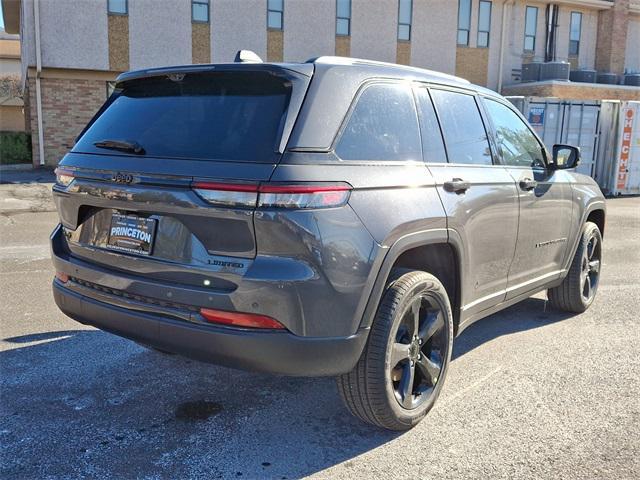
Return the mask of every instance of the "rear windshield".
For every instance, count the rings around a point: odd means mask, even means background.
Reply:
[[[291,82],[268,72],[247,72],[226,72],[196,73],[139,79],[128,82],[109,99],[108,106],[80,138],[72,151],[86,153],[119,154],[127,155],[131,153],[95,147],[94,142],[115,141],[135,142],[143,149],[146,156],[270,163],[275,160],[291,92]]]

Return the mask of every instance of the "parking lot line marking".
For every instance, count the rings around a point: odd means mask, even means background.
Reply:
[[[476,381],[470,385],[462,389],[457,391],[450,396],[445,399],[443,403],[449,402],[460,397],[473,390],[480,386],[497,373],[502,370],[502,366],[497,367],[486,375]]]

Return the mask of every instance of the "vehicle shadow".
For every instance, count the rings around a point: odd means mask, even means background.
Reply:
[[[2,402],[0,408],[2,426],[0,430],[1,478],[81,477],[122,478],[146,477],[197,478],[295,478],[311,474],[344,462],[347,469],[351,459],[394,440],[402,434],[375,429],[350,416],[341,404],[332,379],[291,378],[250,373],[200,363],[147,350],[123,339],[96,330],[73,330],[44,333],[3,339],[13,348],[0,353]],[[453,357],[458,358],[488,341],[512,333],[543,327],[567,317],[556,312],[544,311],[544,300],[531,299],[471,326],[456,341]]]
[[[463,331],[460,336],[456,338],[454,342],[453,359],[458,358],[489,341],[502,336],[538,328],[573,317],[576,315],[556,310],[544,299],[538,298],[529,298],[509,308],[476,322]]]

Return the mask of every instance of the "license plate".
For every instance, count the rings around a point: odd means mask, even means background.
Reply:
[[[133,215],[123,215],[113,213],[111,223],[107,245],[109,249],[122,251],[144,255],[150,255],[152,251],[154,239],[156,223],[155,219],[144,218]]]

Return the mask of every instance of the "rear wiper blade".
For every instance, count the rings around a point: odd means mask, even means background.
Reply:
[[[97,147],[101,148],[117,150],[139,154],[144,154],[145,152],[144,148],[136,141],[120,140],[103,140],[92,143]]]

